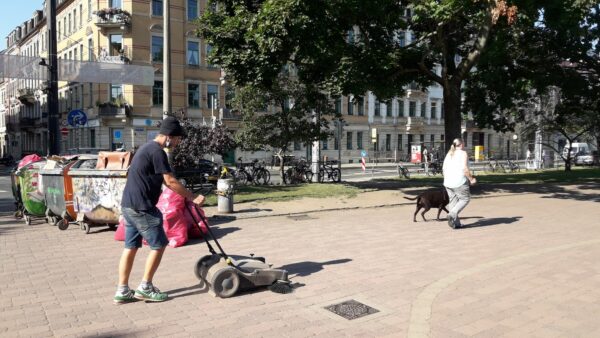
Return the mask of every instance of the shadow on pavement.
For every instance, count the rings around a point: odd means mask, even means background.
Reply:
[[[517,216],[513,217],[507,217],[491,218],[487,218],[480,220],[479,220],[474,223],[469,224],[465,224],[460,228],[470,228],[490,226],[504,224],[509,224],[517,222],[522,218],[524,217],[521,216]],[[462,218],[461,216],[461,220],[474,217],[468,217]]]
[[[323,262],[317,262],[307,261],[295,263],[290,264],[279,267],[279,269],[287,270],[290,275],[294,274],[294,277],[300,277],[307,276],[322,270],[325,265],[330,265],[346,263],[352,261],[352,259],[345,258],[347,259],[342,259],[334,260]]]
[[[207,219],[207,220],[211,226],[218,225],[229,223],[234,221],[238,218],[234,216],[231,216],[213,215],[212,217],[208,218]]]
[[[203,282],[199,282],[199,283],[191,286],[167,291],[169,298],[173,299],[181,297],[189,296],[198,294],[207,293],[209,289],[208,290],[208,285],[207,285]]]
[[[241,228],[237,227],[233,227],[221,228],[217,226],[211,226],[211,229],[213,234],[217,240],[222,238],[229,234],[239,230],[241,230]],[[190,238],[186,245],[193,245],[204,242],[204,239],[200,238]],[[204,236],[208,238],[209,235]]]
[[[268,209],[254,208],[247,208],[249,209],[245,209],[237,210],[236,213],[244,213],[255,212],[259,212],[263,211],[265,212],[269,212],[273,211],[272,209]]]

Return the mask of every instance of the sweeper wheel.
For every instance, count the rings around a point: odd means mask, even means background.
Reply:
[[[238,290],[240,285],[240,281],[239,276],[236,271],[234,267],[227,267],[222,269],[221,269],[214,274],[210,284],[213,291],[217,296],[223,298],[227,298],[233,296]]]
[[[206,277],[209,266],[205,264],[212,259],[212,255],[206,255],[202,257],[196,262],[196,263],[194,267],[194,272],[197,278],[201,281],[207,282],[206,281],[205,279]]]

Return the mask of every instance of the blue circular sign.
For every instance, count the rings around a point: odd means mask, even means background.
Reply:
[[[361,157],[366,157],[367,155],[367,151],[366,150],[362,150],[361,153]]]
[[[68,114],[67,118],[68,124],[74,127],[79,126],[83,126],[88,123],[87,122],[87,115],[81,110],[73,110]]]

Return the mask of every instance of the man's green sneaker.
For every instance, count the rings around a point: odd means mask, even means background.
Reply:
[[[147,289],[140,287],[136,289],[134,297],[137,299],[152,302],[160,302],[167,301],[168,297],[167,293],[162,293],[159,289],[154,286]]]
[[[113,299],[114,303],[119,304],[127,303],[129,302],[136,301],[135,294],[134,290],[129,289],[128,290],[123,292],[119,291],[117,291]]]

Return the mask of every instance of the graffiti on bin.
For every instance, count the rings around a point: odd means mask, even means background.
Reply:
[[[105,177],[73,177],[73,188],[76,202],[74,202],[75,210],[80,213],[84,213],[91,221],[113,221],[117,222],[120,214],[120,205],[125,184],[127,179],[108,179]]]
[[[24,192],[29,199],[33,202],[39,203],[44,201],[43,191],[43,187],[41,184],[38,173],[31,170],[26,170],[23,174],[23,188]]]

